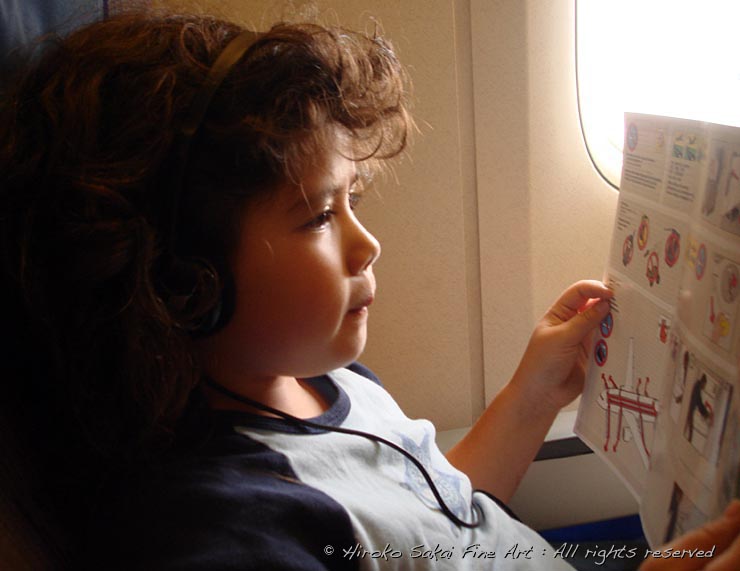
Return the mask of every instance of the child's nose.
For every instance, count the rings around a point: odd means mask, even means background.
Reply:
[[[352,226],[349,251],[348,256],[349,270],[352,275],[360,274],[373,264],[379,258],[381,251],[380,243],[355,217]]]

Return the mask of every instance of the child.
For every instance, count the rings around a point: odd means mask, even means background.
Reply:
[[[259,36],[213,18],[130,14],[90,26],[46,49],[4,100],[0,125],[3,315],[14,335],[3,350],[4,411],[25,468],[18,498],[32,536],[41,535],[54,567],[107,569],[558,569],[567,567],[536,534],[512,518],[500,503],[510,498],[559,408],[577,396],[582,387],[588,337],[607,311],[609,292],[600,282],[581,281],[568,289],[539,323],[516,374],[465,439],[445,459],[434,445],[431,424],[407,419],[371,372],[355,362],[364,347],[368,315],[376,287],[372,269],[381,248],[354,215],[364,182],[378,162],[401,153],[411,124],[406,105],[407,78],[385,40],[311,25],[279,25]]]

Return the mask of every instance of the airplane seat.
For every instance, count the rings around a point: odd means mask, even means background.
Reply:
[[[29,466],[22,452],[22,446],[15,440],[12,425],[0,412],[0,498],[0,569],[12,571],[34,571],[60,568],[55,563],[54,549],[48,539],[54,536],[49,518],[34,501],[29,486]],[[14,56],[41,35],[52,32],[64,33],[78,26],[103,17],[109,11],[108,0],[4,0],[0,5],[0,80],[11,76],[10,72],[14,67]]]
[[[0,497],[0,569],[12,571],[38,571],[56,568],[52,563],[52,550],[43,537],[48,530],[48,522],[34,502],[29,487],[31,481],[29,467],[19,450],[19,444],[14,436],[15,432],[5,416],[0,414]]]

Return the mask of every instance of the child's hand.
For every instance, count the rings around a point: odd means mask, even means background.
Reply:
[[[740,567],[740,501],[734,499],[727,508],[722,516],[707,523],[703,526],[680,537],[670,544],[660,548],[664,556],[659,558],[651,557],[640,567],[640,571],[697,571],[703,569],[715,571],[737,571]],[[676,558],[666,556],[675,551],[698,549],[704,551],[714,550],[713,558],[687,557]],[[673,551],[667,552],[668,546]]]
[[[475,487],[490,492],[505,502],[511,498],[540,446],[558,411],[582,391],[590,343],[591,332],[609,311],[609,302],[599,302],[611,298],[613,294],[599,281],[580,281],[568,288],[537,325],[517,370],[510,382],[498,393],[468,434],[447,454],[448,459],[461,470],[467,473]]]
[[[581,393],[591,346],[592,332],[609,312],[610,306],[608,301],[614,294],[599,281],[585,280],[571,285],[552,306],[536,326],[520,364],[512,380],[533,402],[552,410],[558,410],[569,403]]]

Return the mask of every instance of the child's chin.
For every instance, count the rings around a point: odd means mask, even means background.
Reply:
[[[357,344],[357,346],[352,348],[346,352],[338,362],[336,368],[340,368],[345,367],[358,360],[362,354],[365,348],[365,341],[363,338],[362,342]]]

